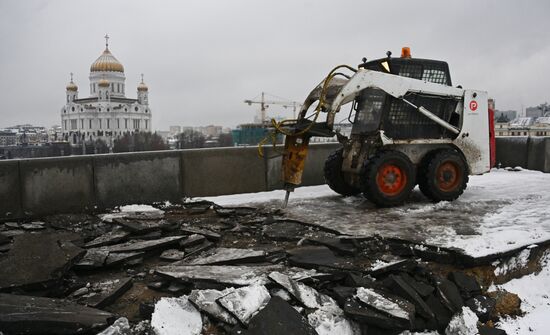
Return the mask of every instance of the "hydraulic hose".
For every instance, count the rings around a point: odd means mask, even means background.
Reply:
[[[286,136],[299,136],[308,132],[314,125],[320,113],[325,102],[326,91],[331,80],[335,77],[339,75],[349,79],[349,77],[342,73],[336,71],[341,68],[345,68],[355,73],[358,70],[348,65],[343,64],[337,66],[331,70],[323,82],[323,84],[319,99],[319,102],[312,116],[313,116],[312,122],[305,128],[297,132],[289,132],[282,128],[285,125],[291,123],[297,123],[300,119],[288,119],[278,122],[274,119],[271,119],[271,123],[275,130],[264,138],[258,145],[258,153],[260,157],[263,157],[263,145],[269,141],[270,137],[275,149],[277,134],[280,133]]]

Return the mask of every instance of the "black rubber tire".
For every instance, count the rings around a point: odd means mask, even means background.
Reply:
[[[352,186],[347,183],[344,178],[341,170],[343,161],[343,149],[339,149],[328,156],[325,162],[324,171],[324,177],[325,181],[330,188],[334,191],[344,196],[348,196],[355,195],[360,193],[359,189]]]
[[[427,153],[422,159],[417,168],[417,176],[416,180],[420,190],[427,197],[431,199],[428,195],[430,191],[426,181],[427,172],[428,166],[431,160],[437,153],[441,152],[441,148],[437,150],[434,150]]]
[[[418,181],[419,187],[422,193],[431,200],[435,202],[456,200],[465,190],[469,181],[467,164],[461,155],[456,150],[441,150],[430,154],[424,159],[419,168],[419,174]],[[452,171],[440,171],[445,170],[445,166],[453,166]],[[450,185],[446,185],[444,178],[453,180],[449,181]],[[450,175],[446,177],[441,174],[446,172]]]
[[[375,156],[365,162],[361,178],[361,189],[367,199],[380,207],[390,207],[399,205],[409,198],[411,192],[415,185],[415,170],[414,166],[408,157],[404,154],[400,152],[387,150],[378,152]],[[389,166],[393,166],[399,170],[399,175],[396,180],[401,180],[405,177],[407,178],[397,185],[400,185],[396,191],[397,193],[390,194],[382,189],[383,185],[381,187],[382,176]]]

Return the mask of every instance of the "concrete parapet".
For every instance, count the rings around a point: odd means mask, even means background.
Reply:
[[[6,161],[0,163],[0,218],[5,217],[7,218],[12,217],[16,217],[20,215],[22,211],[21,202],[21,198],[19,176],[19,161]]]
[[[516,137],[496,137],[496,163],[501,165],[503,167],[514,167],[518,166],[523,168],[545,172],[550,172],[550,137],[535,137],[520,136]]]
[[[528,143],[529,139],[528,137],[496,137],[496,162],[497,166],[508,167],[514,167],[519,166],[525,168],[527,168]]]
[[[545,172],[550,172],[550,137],[529,137],[527,149],[527,163],[526,168],[528,169],[540,171]]]
[[[22,208],[25,213],[40,214],[49,214],[63,212],[79,212],[91,209],[96,205],[94,192],[93,177],[92,156],[77,157],[45,158],[20,160],[19,163],[21,184],[20,189],[22,201]]]
[[[136,203],[148,203],[167,200],[174,201],[180,200],[183,195],[180,151],[158,151],[156,152],[143,152],[97,155],[93,156],[94,175],[96,199],[99,206],[104,207]]]
[[[184,195],[192,197],[221,195],[265,191],[267,190],[266,179],[266,169],[264,160],[258,157],[257,147],[222,148],[200,149],[182,150],[183,183]]]

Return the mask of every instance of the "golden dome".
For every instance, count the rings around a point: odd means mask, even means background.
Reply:
[[[71,80],[71,82],[66,86],[66,90],[69,91],[78,91],[78,88],[76,84]]]
[[[100,57],[91,65],[90,70],[92,72],[101,72],[105,71],[110,72],[124,72],[124,68],[122,64],[112,55],[108,48],[106,48]]]
[[[148,91],[148,88],[146,84],[142,82],[138,85],[137,90],[140,91]]]
[[[148,87],[147,86],[144,82],[143,78],[143,74],[141,74],[141,81],[137,88],[138,91],[148,91]]]
[[[103,78],[104,79],[102,79],[98,82],[98,86],[101,87],[109,87],[110,85],[109,81]]]

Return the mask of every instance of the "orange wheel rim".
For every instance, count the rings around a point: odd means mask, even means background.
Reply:
[[[462,171],[458,164],[449,160],[448,162],[444,162],[438,166],[436,173],[436,179],[438,188],[443,191],[447,192],[455,190],[459,185],[462,179]]]
[[[407,183],[407,176],[401,167],[394,164],[389,163],[381,166],[378,170],[376,180],[378,188],[382,193],[388,196],[392,196],[397,195],[403,191]]]

